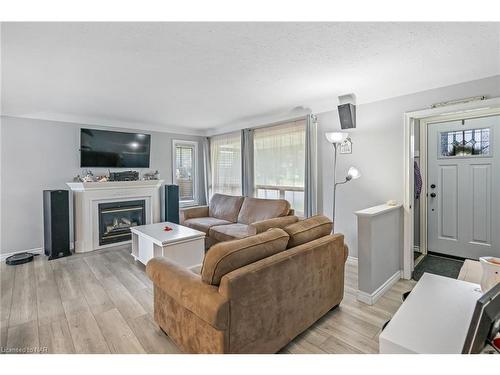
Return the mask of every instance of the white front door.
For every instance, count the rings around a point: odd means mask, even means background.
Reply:
[[[467,258],[476,259],[482,256],[500,256],[500,115],[479,118],[428,124],[428,176],[427,180],[428,224],[428,250],[434,252]]]

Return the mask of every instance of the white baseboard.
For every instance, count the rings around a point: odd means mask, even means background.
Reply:
[[[37,248],[22,250],[11,252],[5,253],[1,253],[0,256],[0,261],[4,261],[7,257],[17,254],[27,252],[35,254],[44,254],[44,248],[40,247],[41,248]],[[70,242],[70,250],[74,250],[74,242]]]
[[[401,279],[402,273],[401,271],[398,271],[393,275],[371,294],[358,290],[357,295],[358,300],[369,305],[372,305],[376,303],[378,299],[382,297],[388,290],[390,290],[395,283]]]
[[[358,263],[358,259],[357,257],[349,256],[348,255],[347,262],[354,263]]]
[[[42,254],[44,253],[44,249],[42,248],[33,248],[35,249],[22,250],[13,252],[5,253],[0,254],[0,261],[4,261],[7,257],[17,254],[27,252],[34,254]]]

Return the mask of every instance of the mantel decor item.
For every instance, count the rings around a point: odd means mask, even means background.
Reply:
[[[325,136],[328,142],[332,144],[334,149],[333,170],[333,181],[334,185],[333,189],[332,206],[332,218],[333,224],[332,229],[332,233],[334,233],[335,219],[336,193],[337,185],[344,184],[361,176],[359,171],[355,167],[351,166],[348,171],[345,177],[344,181],[337,182],[336,177],[336,166],[337,156],[339,145],[342,145],[349,137],[348,133],[344,132],[326,132]]]
[[[110,172],[109,177],[109,181],[135,181],[139,180],[139,172],[130,170],[132,171],[114,172]]]
[[[160,175],[158,171],[159,170],[155,170],[157,171],[144,173],[142,179],[145,180],[158,180],[160,179]]]

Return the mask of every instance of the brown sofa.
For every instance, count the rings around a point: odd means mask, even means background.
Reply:
[[[281,199],[276,200],[218,194],[214,194],[210,202],[210,206],[200,206],[181,210],[180,219],[181,224],[206,233],[206,247],[207,249],[214,244],[220,242],[243,238],[263,232],[271,228],[281,228],[290,224],[297,222],[298,218],[294,216],[288,201]]]
[[[342,301],[344,288],[344,267],[347,256],[347,248],[344,244],[344,237],[340,234],[330,235],[332,224],[325,216],[317,216],[293,224],[283,229],[276,228],[250,237],[216,244],[206,254],[200,276],[162,257],[153,259],[147,263],[147,273],[154,283],[154,318],[163,331],[186,353],[273,353],[277,352],[326,313]]]

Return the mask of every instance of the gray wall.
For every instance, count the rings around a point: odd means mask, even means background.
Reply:
[[[357,225],[354,211],[383,203],[393,199],[401,203],[404,196],[404,164],[403,160],[404,144],[403,113],[428,108],[433,103],[479,95],[494,97],[500,97],[500,75],[483,79],[426,91],[357,106],[357,128],[349,132],[353,141],[352,154],[339,155],[337,165],[338,179],[342,179],[350,165],[356,166],[361,171],[361,178],[341,186],[337,190],[337,201],[335,230],[344,234],[352,256],[357,256]],[[337,110],[318,114],[318,146],[319,196],[318,203],[319,211],[331,217],[332,195],[333,186],[332,182],[333,152],[332,146],[325,140],[324,133],[330,131],[340,131]]]
[[[100,127],[77,124],[7,117],[1,117],[1,238],[0,247],[1,253],[6,253],[43,247],[42,191],[46,189],[68,189],[66,182],[72,181],[73,177],[82,172],[79,166],[80,127],[97,128]],[[142,172],[150,170],[159,170],[162,179],[167,183],[172,183],[172,139],[178,139],[196,141],[200,142],[198,148],[200,177],[198,181],[199,199],[204,200],[203,166],[201,137],[157,132],[145,132],[151,134],[151,152],[150,169],[136,169]],[[103,175],[107,173],[107,169],[91,168],[95,175]],[[135,131],[134,129],[117,129],[115,130]]]

